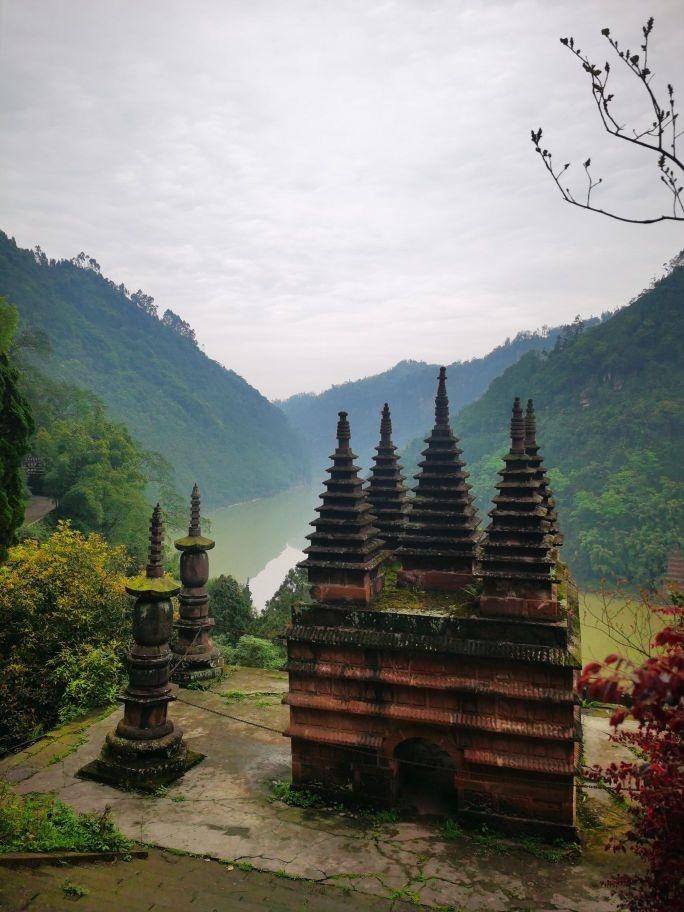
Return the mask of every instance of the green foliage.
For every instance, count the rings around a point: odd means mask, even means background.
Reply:
[[[293,568],[288,573],[276,592],[267,602],[262,612],[257,616],[253,626],[254,634],[269,639],[283,638],[286,630],[291,621],[293,607],[303,602],[310,602],[310,588],[306,572],[298,568]]]
[[[255,617],[251,594],[248,585],[241,585],[231,576],[227,574],[223,574],[208,581],[207,590],[210,597],[210,614],[215,620],[215,632],[222,638],[222,642],[234,644],[245,634],[250,631]]]
[[[116,702],[118,692],[124,676],[124,668],[121,657],[121,642],[114,641],[95,646],[89,643],[83,644],[77,649],[63,649],[60,654],[60,663],[55,672],[55,678],[64,688],[59,707],[59,718],[63,723],[83,715],[93,709]]]
[[[131,295],[123,285],[118,286],[101,275],[95,259],[80,255],[72,261],[49,261],[41,251],[24,250],[0,232],[0,292],[9,295],[19,310],[22,330],[41,329],[51,338],[52,352],[46,356],[26,355],[50,378],[92,391],[105,403],[110,421],[124,423],[141,447],[165,454],[171,461],[179,490],[188,491],[197,479],[208,502],[229,503],[274,493],[307,476],[300,440],[290,428],[281,411],[237,375],[206,356],[194,343],[191,333],[171,318],[172,326],[158,319],[151,298],[140,291]]]
[[[0,297],[0,562],[6,555],[7,549],[16,539],[16,532],[23,521],[25,505],[24,482],[22,472],[22,461],[29,451],[29,440],[34,428],[29,405],[18,387],[18,373],[8,354],[17,322],[17,310]]]
[[[684,436],[684,363],[681,340],[684,334],[684,267],[681,263],[629,305],[593,328],[572,324],[551,353],[529,352],[492,382],[485,394],[455,417],[453,424],[467,460],[481,516],[489,510],[499,467],[497,455],[506,450],[509,415],[514,395],[534,398],[537,415],[538,437],[558,508],[561,528],[565,536],[564,559],[581,582],[591,584],[604,578],[611,583],[620,578],[639,586],[655,585],[663,571],[669,549],[684,538],[684,477],[681,447]],[[415,442],[407,449],[405,465],[410,472],[421,444]]]
[[[112,821],[108,809],[100,816],[89,813],[79,813],[50,794],[30,793],[24,796],[15,795],[6,783],[0,781],[0,853],[11,852],[101,851],[106,852],[124,852],[131,848],[131,842],[122,835]]]
[[[244,635],[239,640],[234,652],[234,661],[237,665],[270,669],[276,670],[282,668],[285,658],[285,650],[268,640],[249,635]]]
[[[77,884],[73,883],[70,879],[66,879],[62,884],[61,888],[65,896],[80,898],[89,894],[89,890]]]
[[[130,623],[130,599],[123,590],[128,557],[124,549],[112,547],[97,533],[86,536],[76,531],[67,523],[62,523],[44,544],[28,539],[10,549],[7,560],[0,570],[0,753],[57,722],[60,708],[67,712],[81,702],[88,707],[101,695],[109,702],[111,677],[115,671],[114,654],[123,660]],[[86,674],[97,675],[91,682],[82,679]],[[74,674],[73,685],[69,690],[70,672]]]

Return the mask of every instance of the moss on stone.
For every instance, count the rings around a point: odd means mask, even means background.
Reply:
[[[149,595],[164,598],[168,598],[180,592],[181,586],[179,582],[169,577],[153,578],[149,578],[145,576],[137,576],[127,580],[125,588],[128,593],[135,596]]]
[[[211,550],[215,545],[214,540],[201,536],[187,536],[175,540],[174,545],[178,550]]]
[[[386,568],[384,576],[384,587],[373,608],[384,612],[434,614],[442,616],[468,616],[474,609],[474,600],[476,594],[467,590],[452,592],[441,592],[425,590],[419,587],[399,587],[397,580],[398,564],[392,564]]]

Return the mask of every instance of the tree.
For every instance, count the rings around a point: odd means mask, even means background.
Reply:
[[[678,120],[673,85],[667,84],[667,100],[661,103],[652,86],[653,74],[648,60],[649,42],[655,21],[652,16],[642,28],[643,42],[638,53],[620,47],[618,41],[611,36],[609,28],[603,28],[601,33],[618,59],[636,79],[644,91],[649,109],[648,123],[629,129],[619,121],[613,106],[614,94],[608,87],[611,71],[610,61],[606,61],[603,68],[596,66],[579,48],[572,37],[560,39],[561,44],[574,55],[591,81],[591,92],[604,128],[613,137],[649,152],[655,156],[660,180],[666,188],[671,197],[672,212],[648,218],[638,218],[621,215],[593,205],[592,194],[596,187],[603,182],[603,178],[594,178],[590,172],[591,157],[582,162],[586,180],[586,195],[583,200],[562,181],[571,163],[555,168],[550,151],[542,146],[542,128],[531,132],[532,143],[565,202],[577,207],[601,214],[623,222],[646,224],[670,220],[684,221],[684,160],[677,153],[677,141],[683,131],[678,131]]]
[[[32,737],[57,721],[59,711],[88,696],[99,695],[104,690],[96,684],[105,681],[112,671],[113,653],[121,669],[130,627],[130,605],[124,589],[128,556],[122,547],[112,547],[98,534],[84,535],[63,521],[44,544],[31,539],[11,548],[6,561],[0,568],[0,746],[0,753],[19,742]],[[90,682],[80,683],[86,673]]]
[[[25,505],[25,488],[22,470],[22,461],[29,451],[29,443],[34,427],[29,405],[18,388],[19,374],[10,357],[9,352],[18,321],[18,311],[4,299],[0,297],[0,561],[6,556],[8,547],[14,542],[16,531],[23,521]]]
[[[178,315],[169,309],[166,309],[162,317],[162,323],[184,338],[188,339],[195,345],[197,345],[196,335],[194,330],[187,321],[184,320]]]
[[[224,573],[217,577],[210,580],[207,587],[210,598],[210,614],[215,620],[215,631],[218,635],[223,636],[232,643],[236,643],[243,635],[249,633],[254,620],[254,611],[251,595],[248,584],[242,586],[231,576]]]
[[[673,592],[670,606],[653,609],[671,622],[654,637],[654,653],[639,666],[616,654],[610,655],[601,663],[590,663],[584,668],[580,684],[588,688],[588,697],[619,705],[610,717],[614,732],[611,739],[629,748],[635,759],[588,769],[589,778],[602,783],[620,797],[629,799],[627,807],[631,822],[630,830],[610,843],[613,850],[623,852],[630,849],[645,862],[645,871],[613,877],[609,882],[628,912],[669,912],[680,907],[684,882],[684,599],[681,592]],[[629,718],[636,723],[636,729],[620,728]]]
[[[263,610],[257,619],[254,628],[257,635],[270,639],[274,639],[284,637],[286,628],[291,623],[293,607],[304,602],[310,602],[310,589],[306,572],[298,568],[293,568],[288,573],[275,594],[267,602]]]

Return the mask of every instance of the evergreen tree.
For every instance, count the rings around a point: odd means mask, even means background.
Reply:
[[[248,583],[242,587],[232,576],[225,574],[221,575],[209,581],[207,588],[210,598],[210,614],[215,620],[215,633],[224,637],[232,643],[236,643],[242,636],[250,632],[254,619],[254,609]]]
[[[0,561],[6,557],[8,547],[14,542],[16,531],[23,521],[25,505],[25,489],[22,468],[22,461],[29,451],[29,443],[33,430],[33,422],[29,406],[18,387],[18,371],[11,361],[9,352],[18,320],[18,312],[4,298],[0,298]]]

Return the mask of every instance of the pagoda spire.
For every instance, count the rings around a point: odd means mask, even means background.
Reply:
[[[536,418],[533,400],[528,398],[525,416],[525,452],[530,456],[530,463],[535,470],[537,479],[541,482],[540,493],[547,511],[547,518],[550,524],[549,531],[554,545],[552,556],[557,559],[558,550],[563,543],[563,537],[560,531],[557,510],[539,446],[536,439]]]
[[[396,550],[408,516],[409,506],[402,468],[398,458],[396,446],[392,443],[392,425],[389,404],[385,403],[381,413],[380,440],[376,450],[366,492],[375,519],[375,523],[385,544],[386,551],[392,552]]]
[[[501,480],[496,486],[499,492],[494,498],[494,506],[489,514],[491,521],[487,529],[482,547],[481,572],[484,582],[480,605],[481,614],[556,619],[558,614],[555,580],[552,576],[553,561],[551,551],[553,546],[543,489],[537,466],[526,450],[526,439],[532,434],[532,425],[525,425],[519,398],[515,398],[511,418],[511,444],[509,452],[504,458],[504,467],[499,473]]]
[[[209,635],[215,623],[209,613],[209,596],[205,587],[209,576],[209,562],[207,552],[215,546],[214,540],[201,535],[201,500],[199,487],[196,482],[192,489],[190,501],[190,519],[188,535],[175,541],[175,548],[180,551],[180,574],[182,586],[179,598],[179,617],[176,623],[177,637],[173,650],[175,658],[173,680],[182,686],[198,681],[205,681],[221,676],[223,669],[223,658]]]
[[[347,412],[341,411],[338,416],[336,450],[331,456],[332,464],[327,470],[330,476],[324,483],[325,489],[321,495],[322,505],[316,508],[318,516],[311,524],[315,530],[307,536],[311,544],[305,549],[306,559],[298,565],[307,570],[313,598],[318,602],[333,603],[354,602],[368,604],[378,595],[382,587],[381,567],[387,556],[359,476],[359,467],[354,464],[355,455],[351,449],[351,435]]]
[[[132,788],[151,790],[175,780],[203,757],[188,751],[183,734],[167,716],[168,704],[176,698],[176,686],[170,682],[169,671],[171,656],[169,641],[172,627],[173,609],[171,597],[179,593],[180,584],[165,575],[162,561],[163,545],[163,528],[161,507],[157,503],[151,515],[148,558],[145,574],[128,580],[125,591],[136,597],[133,612],[133,645],[127,657],[129,682],[121,697],[124,704],[123,717],[114,730],[107,735],[100,756],[78,771],[79,777],[94,779],[127,789]]]
[[[446,387],[446,367],[440,367],[435,405],[435,423],[431,434],[425,441],[427,447],[423,452],[424,460],[419,463],[420,472],[415,477],[417,483],[410,516],[396,554],[402,566],[399,576],[400,583],[432,589],[460,589],[472,583],[475,557],[477,521],[461,450],[450,426],[448,397]]]

